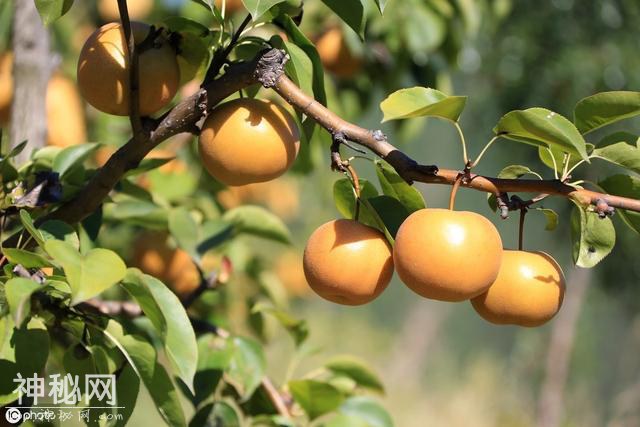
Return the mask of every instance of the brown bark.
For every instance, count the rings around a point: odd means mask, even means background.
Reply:
[[[537,422],[537,427],[557,427],[561,425],[563,418],[563,411],[565,403],[565,390],[570,368],[571,355],[573,349],[577,324],[587,293],[592,281],[593,276],[592,269],[573,269],[569,279],[563,306],[553,322],[550,341],[547,354],[545,376],[538,401]]]
[[[46,105],[46,91],[53,64],[50,48],[49,33],[43,24],[33,1],[29,0],[18,0],[13,2],[14,10],[12,26],[12,48],[14,56],[13,68],[14,92],[11,112],[10,135],[10,143],[12,147],[28,139],[28,146],[17,159],[18,164],[28,159],[32,150],[44,146],[46,142],[47,128]]]

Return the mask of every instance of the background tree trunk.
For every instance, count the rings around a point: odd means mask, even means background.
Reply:
[[[14,82],[14,93],[11,113],[10,136],[10,143],[12,147],[25,140],[29,141],[28,145],[18,158],[18,164],[28,159],[32,150],[45,145],[47,129],[46,116],[46,90],[53,64],[50,49],[49,33],[44,27],[33,0],[15,0],[12,27],[12,48],[14,56],[13,70]]]
[[[565,388],[569,372],[577,322],[589,287],[592,281],[592,270],[576,268],[572,272],[569,278],[563,306],[554,320],[546,362],[545,374],[538,402],[537,427],[556,427],[562,424]]]

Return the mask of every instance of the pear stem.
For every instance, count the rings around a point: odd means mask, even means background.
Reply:
[[[525,216],[527,212],[527,208],[526,207],[522,207],[520,208],[519,229],[518,250],[522,251],[523,249],[524,227],[525,220]]]
[[[359,217],[360,207],[361,188],[360,187],[359,178],[355,169],[351,164],[346,164],[345,166],[351,178],[352,183],[353,187],[356,197],[356,202],[355,206],[354,219],[357,221]]]
[[[464,174],[460,173],[456,178],[454,183],[450,194],[449,205],[449,210],[454,210],[455,200],[456,194],[459,187],[463,178]]]

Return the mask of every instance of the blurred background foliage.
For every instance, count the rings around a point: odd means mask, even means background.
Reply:
[[[201,266],[209,272],[220,267],[223,255],[232,260],[234,276],[219,292],[208,292],[193,308],[220,326],[267,341],[268,374],[280,383],[293,374],[301,375],[336,354],[351,353],[370,361],[387,386],[382,401],[398,426],[640,426],[640,323],[638,289],[640,274],[638,238],[629,232],[619,233],[614,253],[589,272],[572,267],[569,244],[569,203],[561,199],[543,202],[560,213],[560,225],[554,232],[545,232],[543,216],[529,215],[524,247],[549,252],[561,263],[568,278],[567,300],[559,316],[543,328],[496,327],[481,320],[467,303],[443,304],[418,298],[395,278],[383,296],[363,307],[341,307],[312,296],[301,272],[301,255],[307,236],[320,224],[338,216],[332,200],[332,184],[340,176],[329,171],[326,138],[316,135],[308,160],[317,167],[299,166],[308,176],[293,172],[273,182],[240,189],[223,189],[202,172],[190,137],[177,137],[161,145],[157,157],[178,157],[160,169],[136,178],[136,184],[152,192],[157,206],[197,206],[214,218],[226,210],[247,202],[264,206],[287,222],[293,237],[292,247],[244,236],[203,256]],[[543,106],[569,117],[577,100],[599,91],[640,88],[640,4],[634,0],[553,0],[544,2],[499,0],[389,0],[382,18],[370,3],[364,44],[319,1],[306,0],[300,28],[313,40],[338,25],[351,52],[359,58],[352,76],[346,79],[330,72],[325,76],[329,107],[365,127],[378,128],[381,117],[378,104],[390,91],[415,85],[435,87],[447,93],[470,96],[461,121],[473,156],[491,136],[494,125],[507,110]],[[433,119],[414,119],[383,126],[391,141],[420,161],[452,168],[462,168],[456,132],[449,124]],[[111,210],[104,206],[105,229],[100,234],[98,244],[115,250],[131,264],[135,262],[136,244],[150,236],[143,229],[164,228],[168,218],[161,208],[156,211]],[[109,18],[100,15],[93,2],[77,2],[70,14],[53,25],[55,50],[60,54],[62,71],[74,78],[77,54],[88,34]],[[309,354],[298,363],[290,339],[267,318],[247,313],[258,297],[257,285],[284,296],[298,317],[306,319],[312,332],[304,351]],[[94,159],[98,164],[129,136],[129,121],[87,109],[89,141],[106,144]],[[548,174],[531,148],[501,139],[488,154],[477,172],[493,175],[508,164],[539,164],[538,170]],[[457,208],[476,210],[496,222],[507,248],[517,245],[517,217],[501,221],[488,209],[484,193],[461,191]],[[211,14],[194,2],[179,0],[156,1],[147,22],[175,13],[211,26]],[[450,188],[418,185],[429,206],[444,207]],[[156,414],[148,397],[141,398],[130,425],[148,425]],[[7,12],[0,20],[0,51],[7,47]],[[363,178],[375,178],[373,168],[367,161],[355,161]],[[252,30],[262,36],[280,34],[277,27],[267,25]],[[640,125],[637,120],[618,126],[638,133]],[[198,195],[217,190],[215,204]],[[237,25],[245,15],[240,9],[231,16]]]

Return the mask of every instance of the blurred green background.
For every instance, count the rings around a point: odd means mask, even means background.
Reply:
[[[352,353],[372,363],[388,388],[380,400],[392,415],[397,427],[450,426],[478,427],[487,426],[640,426],[640,299],[638,295],[640,272],[638,236],[620,226],[614,253],[590,271],[572,267],[567,200],[546,200],[542,204],[560,213],[560,226],[553,232],[544,231],[544,217],[534,212],[528,216],[524,248],[549,252],[562,264],[568,283],[564,306],[556,318],[544,327],[534,329],[491,325],[479,318],[468,303],[441,303],[418,298],[396,278],[381,297],[365,307],[339,307],[306,292],[298,273],[275,269],[275,273],[294,290],[293,311],[311,324],[310,355],[292,368],[292,344],[284,332],[276,332],[267,346],[270,376],[279,384],[294,371],[298,377],[335,354]],[[577,100],[599,91],[640,89],[640,4],[636,0],[466,1],[389,0],[384,17],[371,18],[365,45],[353,47],[374,63],[351,81],[335,81],[328,75],[330,106],[363,126],[378,128],[382,115],[377,105],[391,90],[417,85],[434,86],[450,94],[470,96],[461,121],[472,158],[492,136],[492,128],[506,111],[541,105],[569,117]],[[295,239],[294,249],[247,239],[237,246],[256,248],[264,254],[265,263],[277,266],[281,252],[295,260],[301,255],[307,236],[319,225],[338,216],[332,200],[332,183],[341,176],[329,171],[327,148],[314,141],[316,168],[306,176],[290,174],[281,179],[295,193],[284,211]],[[456,130],[444,121],[415,119],[398,126],[382,125],[392,142],[423,163],[458,169],[463,166]],[[477,172],[493,175],[509,164],[537,164],[536,170],[552,178],[532,148],[500,139],[488,153]],[[517,215],[503,221],[487,207],[485,194],[462,189],[457,200],[457,208],[477,211],[494,220],[507,247],[517,246]],[[82,10],[54,25],[56,46],[70,75],[74,75],[74,29],[92,14]],[[125,141],[128,130],[128,120],[109,118],[89,110],[91,140],[117,145]],[[308,33],[320,30],[326,11],[319,1],[308,0],[301,27]],[[197,18],[197,6],[176,0],[155,3],[154,18],[169,12]],[[445,207],[450,187],[417,185],[431,207]],[[142,395],[130,425],[150,425],[157,416]],[[370,162],[355,160],[362,177],[375,178]],[[243,249],[230,249],[227,254],[238,266],[243,263]],[[640,122],[636,120],[615,126],[638,134]],[[103,237],[103,245],[116,247],[121,234]],[[611,169],[600,164],[597,173],[587,178],[594,181]],[[381,53],[379,43],[387,43],[389,50]]]

